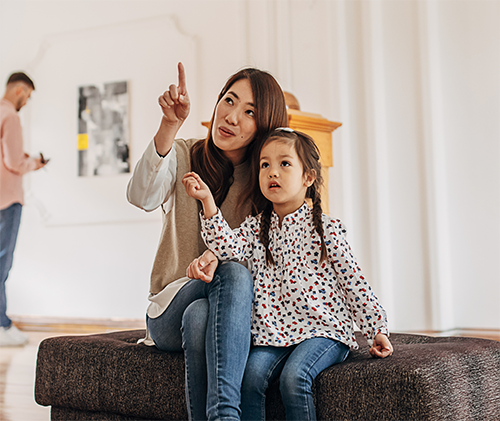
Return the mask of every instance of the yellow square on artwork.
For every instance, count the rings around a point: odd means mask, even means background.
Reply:
[[[87,150],[88,148],[88,134],[86,133],[82,133],[84,134],[78,134],[78,150]]]

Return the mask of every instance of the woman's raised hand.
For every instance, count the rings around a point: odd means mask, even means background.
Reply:
[[[159,97],[158,101],[163,113],[165,122],[180,126],[188,116],[190,111],[190,102],[186,84],[186,77],[184,67],[182,63],[178,63],[178,85],[172,84],[167,91],[166,91]]]

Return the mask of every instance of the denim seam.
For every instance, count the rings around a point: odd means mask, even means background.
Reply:
[[[216,348],[216,356],[215,354],[216,360],[215,369],[216,373],[217,385],[218,390],[220,390],[222,386],[220,383],[219,372],[220,365],[219,356],[219,326],[217,321],[214,327],[214,340]],[[221,290],[223,286],[218,275],[216,281],[220,283],[220,287],[215,290],[217,290],[216,301],[216,308],[217,314],[216,321],[220,320],[220,305],[219,307]],[[219,419],[220,393],[217,393],[217,400],[215,406],[217,419]]]
[[[191,403],[192,402],[192,398],[190,392],[191,392],[189,387],[187,387],[186,388],[186,396],[188,407],[189,405],[190,410],[188,414],[189,421],[191,421],[191,414],[193,414],[194,410],[194,409]],[[188,376],[188,367],[187,360],[185,357],[185,385],[187,386],[188,384],[188,380],[187,382]]]

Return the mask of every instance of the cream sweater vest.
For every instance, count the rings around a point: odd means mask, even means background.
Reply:
[[[206,247],[201,237],[201,226],[199,216],[201,205],[198,201],[188,196],[182,183],[183,175],[190,171],[190,149],[197,139],[181,140],[176,140],[177,166],[174,194],[174,203],[170,211],[166,212],[163,207],[163,227],[151,275],[150,293],[156,294],[163,290],[168,284],[186,275],[186,269],[193,259],[197,257],[205,251]],[[250,212],[250,207],[248,203],[242,205],[237,213],[238,200],[241,193],[247,186],[249,172],[248,161],[234,168],[233,181],[226,198],[221,206],[221,211],[231,228],[236,229]]]

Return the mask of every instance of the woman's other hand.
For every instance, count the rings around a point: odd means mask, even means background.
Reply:
[[[390,356],[393,352],[393,348],[387,336],[384,334],[379,333],[376,336],[373,344],[369,351],[372,356],[379,358],[384,358]]]
[[[186,270],[186,274],[189,278],[194,279],[199,279],[209,284],[212,281],[214,273],[218,265],[218,261],[214,254],[210,250],[206,250],[201,256],[193,260]]]

